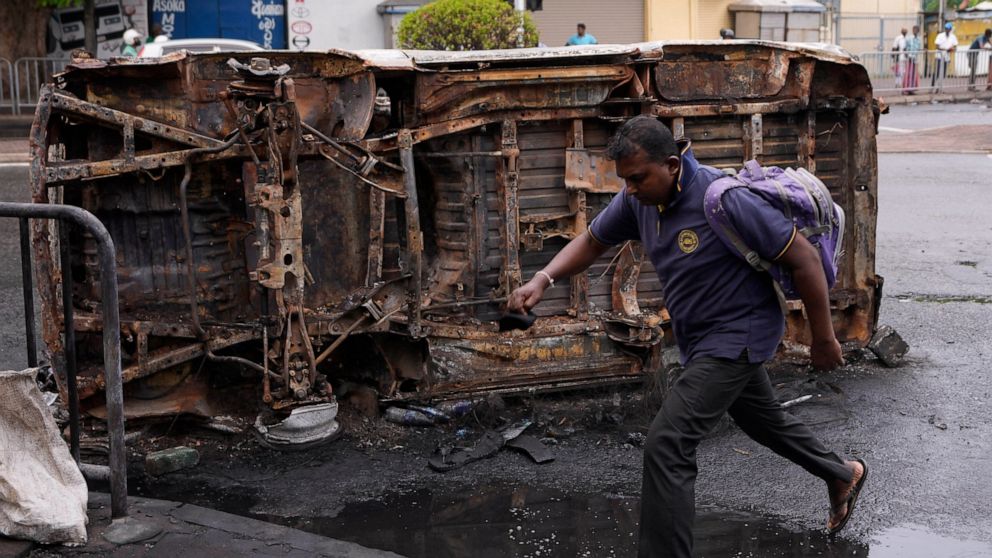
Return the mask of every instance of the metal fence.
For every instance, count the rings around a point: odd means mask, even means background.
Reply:
[[[864,53],[859,56],[860,62],[868,70],[875,92],[930,93],[970,90],[984,90],[992,85],[989,75],[991,52],[987,50],[977,50],[960,50],[949,53],[938,51],[921,51],[914,54],[896,55],[890,52],[874,52]]]
[[[55,74],[63,71],[70,61],[63,59],[52,59],[36,57],[25,57],[17,60],[14,64],[14,86],[15,100],[13,114],[29,113],[33,111],[38,102],[42,86],[47,83],[51,83]]]
[[[59,228],[62,283],[64,338],[67,403],[70,416],[70,452],[84,474],[90,472],[109,479],[111,488],[111,515],[114,519],[127,516],[127,462],[124,438],[123,382],[121,369],[119,312],[115,249],[112,238],[102,222],[89,212],[81,208],[66,205],[6,202],[0,202],[0,218],[17,218],[20,222],[20,241],[27,352],[29,366],[38,366],[34,312],[34,290],[30,246],[30,219],[58,220]],[[103,342],[104,371],[109,445],[109,470],[80,462],[80,427],[78,394],[76,388],[76,374],[74,312],[72,298],[72,278],[69,236],[82,230],[89,233],[96,242],[99,263],[102,316],[104,321]],[[76,232],[69,231],[74,225]]]
[[[7,112],[14,114],[16,109],[16,104],[15,89],[14,85],[15,79],[14,67],[10,61],[6,59],[0,58],[0,113]]]
[[[909,30],[915,25],[922,25],[922,21],[915,15],[888,14],[866,14],[862,15],[840,15],[836,17],[835,22],[834,36],[837,43],[850,52],[891,51],[893,41],[903,28]]]

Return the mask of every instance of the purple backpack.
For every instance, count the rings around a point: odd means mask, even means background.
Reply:
[[[730,220],[722,203],[723,193],[735,188],[745,187],[758,195],[795,223],[798,231],[819,251],[828,287],[832,288],[836,281],[838,264],[842,253],[842,244],[845,225],[845,214],[841,207],[834,203],[826,186],[815,176],[804,168],[761,167],[757,160],[749,160],[737,175],[718,179],[708,186],[704,199],[704,209],[707,220],[716,233],[727,246],[738,253],[755,269],[769,272],[781,291],[779,295],[789,299],[799,299],[790,269],[763,259],[753,250],[746,245]]]

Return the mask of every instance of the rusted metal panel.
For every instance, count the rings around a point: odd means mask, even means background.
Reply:
[[[623,187],[623,181],[617,176],[615,162],[606,158],[605,153],[592,151],[582,148],[568,148],[566,152],[566,171],[565,184],[566,188],[582,192],[615,194]]]
[[[385,399],[451,397],[470,393],[552,389],[636,380],[658,362],[660,348],[672,342],[660,282],[636,243],[609,251],[584,274],[555,284],[536,311],[542,317],[528,332],[499,333],[494,321],[508,292],[542,268],[568,240],[579,235],[623,184],[603,150],[618,123],[639,114],[652,114],[670,124],[676,136],[691,139],[700,162],[732,171],[745,159],[815,169],[848,215],[847,245],[837,287],[830,294],[839,339],[864,345],[876,324],[881,279],[874,274],[876,190],[875,105],[865,69],[840,52],[756,41],[663,43],[586,48],[457,53],[387,51],[310,53],[270,52],[255,60],[239,55],[171,55],[160,60],[78,63],[58,78],[60,86],[42,92],[32,136],[31,192],[36,203],[63,202],[87,208],[103,220],[117,244],[126,380],[139,379],[203,358],[258,370],[264,401],[277,410],[327,401],[341,369],[361,363],[351,343],[360,339],[386,364],[371,376]],[[73,243],[75,325],[83,396],[96,394],[102,386],[96,346],[102,326],[91,239],[80,235]],[[42,223],[32,233],[46,345],[58,370],[63,355],[57,236]],[[787,342],[809,342],[801,304],[791,302]]]

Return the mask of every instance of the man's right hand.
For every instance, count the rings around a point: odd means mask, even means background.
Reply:
[[[547,279],[540,275],[536,275],[530,281],[513,291],[510,295],[507,302],[507,310],[510,312],[524,314],[539,303],[548,285]]]

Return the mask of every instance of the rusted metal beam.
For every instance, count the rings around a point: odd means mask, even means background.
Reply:
[[[367,263],[368,261],[365,286],[371,287],[382,280],[385,214],[385,206],[386,198],[385,193],[378,189],[370,188],[369,197],[370,212],[369,217],[369,243]]]
[[[428,124],[415,128],[409,129],[413,144],[420,143],[438,137],[461,132],[486,125],[510,120],[515,121],[529,121],[562,120],[578,118],[591,118],[599,116],[603,113],[599,107],[590,107],[586,108],[548,109],[538,109],[507,111],[496,111],[479,115],[462,118],[441,123]],[[397,149],[398,141],[398,133],[377,138],[369,138],[360,143],[364,148],[376,152],[383,152]]]
[[[222,141],[202,135],[196,132],[171,126],[163,123],[132,115],[121,111],[83,101],[63,92],[53,91],[51,95],[51,104],[57,112],[74,115],[83,119],[113,125],[117,127],[129,127],[137,132],[187,145],[198,147],[210,147],[220,145]]]
[[[799,121],[797,157],[797,161],[800,166],[804,167],[810,172],[815,174],[816,170],[815,152],[816,146],[816,114],[815,110],[811,108],[806,113],[805,118],[800,118]]]
[[[589,282],[587,272],[572,275],[570,279],[570,313],[576,316],[580,320],[588,319],[588,296]],[[587,229],[587,207],[586,192],[579,190],[568,190],[569,209],[574,215],[572,230],[573,238],[578,237]],[[574,119],[571,124],[571,143],[573,148],[585,148],[583,123],[582,119]]]
[[[521,270],[519,260],[519,223],[518,186],[519,175],[518,162],[519,148],[517,144],[517,122],[510,120],[504,120],[501,127],[501,141],[504,157],[498,169],[497,178],[501,203],[501,211],[504,222],[503,270],[501,280],[501,286],[504,293],[508,294],[521,284]]]
[[[709,104],[695,104],[679,105],[659,104],[653,105],[652,112],[655,116],[668,118],[679,117],[686,118],[690,117],[744,115],[760,113],[773,113],[792,114],[804,109],[807,105],[798,99],[781,100],[762,102],[744,102],[738,103],[716,102]]]
[[[408,256],[409,271],[411,275],[409,287],[409,326],[411,333],[415,338],[420,336],[422,273],[422,261],[424,246],[423,234],[420,223],[420,214],[415,165],[413,153],[413,139],[410,131],[405,129],[400,131],[398,137],[399,141],[400,159],[404,172],[403,179],[404,189],[406,196],[404,205],[406,225],[406,249]]]
[[[761,157],[763,150],[763,121],[761,113],[751,115],[743,124],[744,128],[743,132],[744,142],[744,156],[742,162]]]

